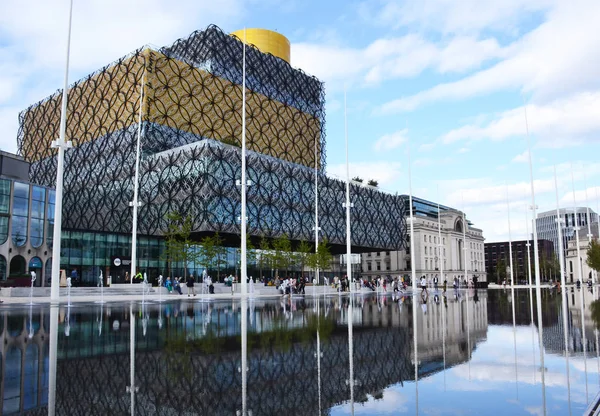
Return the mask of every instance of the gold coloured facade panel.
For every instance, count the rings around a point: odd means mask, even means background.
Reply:
[[[151,102],[148,121],[182,130],[199,136],[211,138],[230,144],[240,145],[242,124],[242,87],[223,78],[217,77],[203,70],[191,66],[153,51],[153,64],[149,69],[152,73],[152,91],[148,92]],[[319,119],[292,107],[247,89],[246,94],[246,136],[248,149],[292,162],[314,167],[314,147],[317,140],[317,154],[320,154],[321,125]]]
[[[115,64],[80,81],[68,91],[66,140],[72,140],[75,146],[136,123],[139,106],[140,85],[147,49],[138,54],[122,59]],[[21,114],[22,156],[29,161],[36,161],[53,155],[56,151],[50,148],[51,142],[59,137],[62,97],[62,93],[57,93],[38,105],[32,107]]]
[[[155,51],[147,49],[125,58],[79,82],[69,91],[66,139],[71,140],[75,146],[127,127],[138,122],[140,86],[143,72],[146,67],[144,94],[143,120],[156,123],[204,137],[211,138],[239,146],[241,141],[241,128],[242,88],[238,85]],[[319,119],[294,108],[255,92],[247,90],[246,120],[248,149],[296,163],[314,167],[314,147],[317,140],[317,155],[321,150],[321,125]],[[29,161],[36,161],[53,155],[56,151],[50,148],[51,141],[58,138],[59,132],[62,94],[58,93],[42,103],[32,107],[21,114],[22,155]]]
[[[251,44],[257,47],[262,53],[269,53],[284,60],[288,63],[291,63],[290,42],[284,35],[270,30],[257,28],[246,28],[245,33],[246,44]],[[244,30],[243,29],[230,33],[244,42]]]

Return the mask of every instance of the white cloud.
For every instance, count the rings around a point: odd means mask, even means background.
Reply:
[[[432,42],[417,34],[408,34],[400,37],[384,38],[378,39],[362,49],[341,46],[335,43],[296,43],[292,44],[293,54],[293,64],[327,82],[329,88],[338,88],[349,83],[357,83],[361,85],[376,84],[389,79],[414,77],[430,67],[440,73],[460,73],[477,68],[486,61],[505,56],[506,52],[499,45],[495,39],[462,36],[438,43]]]
[[[407,141],[407,137],[408,129],[403,129],[390,134],[387,134],[379,138],[374,144],[373,148],[377,151],[382,151],[391,150],[396,148],[400,146]]]
[[[513,163],[528,163],[529,161],[529,152],[530,151],[526,150],[525,151],[515,156],[512,160]]]
[[[595,133],[600,132],[600,90],[589,92],[582,92],[566,98],[556,100],[544,105],[531,105],[526,108],[530,134],[540,137],[537,143],[538,147],[561,147],[578,145],[585,141],[598,140]],[[483,139],[502,140],[512,137],[526,135],[525,112],[523,106],[503,112],[485,124],[469,124],[450,131],[441,137],[441,141],[447,144],[462,140],[479,140]]]
[[[74,3],[70,58],[70,83],[146,44],[167,45],[215,21],[227,24],[239,21],[244,13],[241,0],[224,0],[220,2],[205,0],[181,0],[175,8],[170,3],[158,0],[133,0],[129,1],[109,0],[88,0]],[[62,87],[65,62],[68,9],[69,2],[40,2],[4,1],[0,7],[0,123],[0,148],[15,153],[18,118],[18,113],[29,105],[46,97]]]
[[[430,151],[434,149],[436,144],[437,143],[434,142],[430,143],[425,143],[420,145],[418,149],[421,152],[425,152]]]
[[[464,147],[460,148],[457,152],[457,153],[462,154],[470,152],[470,148]]]
[[[429,89],[388,102],[381,106],[378,112],[389,113],[411,111],[426,104],[443,100],[458,100],[505,90],[519,90],[531,93],[535,102],[543,103],[562,96],[600,87],[600,80],[597,76],[600,65],[600,37],[588,35],[597,31],[597,22],[600,15],[600,2],[593,0],[581,0],[573,2],[559,2],[547,13],[545,22],[532,31],[503,49],[507,57],[494,65],[457,81],[439,84]]]
[[[552,0],[510,0],[496,1],[462,0],[458,2],[453,0],[432,0],[425,2],[415,2],[400,0],[370,0],[362,3],[359,9],[361,16],[370,22],[395,28],[406,26],[443,33],[472,33],[484,30],[493,30],[508,33],[514,33],[518,24],[526,13],[546,11],[556,1]]]
[[[379,161],[381,162],[363,162],[351,163],[349,164],[350,176],[353,177],[358,176],[364,179],[365,182],[373,178],[379,182],[379,187],[385,189],[385,187],[393,184],[396,185],[399,177],[403,176],[401,169],[401,164],[396,162]],[[346,164],[338,164],[336,165],[327,165],[327,173],[332,176],[345,180],[346,176]]]

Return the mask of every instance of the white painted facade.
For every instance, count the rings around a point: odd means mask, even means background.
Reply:
[[[447,209],[441,212],[441,246],[438,234],[438,222],[437,218],[415,215],[414,229],[416,272],[417,277],[426,276],[426,278],[440,277],[440,266],[442,266],[445,279],[451,284],[455,276],[463,282],[465,273],[463,247],[466,247],[466,264],[468,280],[471,281],[474,275],[478,276],[478,281],[486,281],[484,254],[484,239],[482,230],[469,225],[467,220],[465,237],[463,233],[464,222],[462,212],[454,209]],[[387,251],[367,253],[362,255],[362,273],[363,277],[409,275],[411,271],[410,258],[410,248],[400,251]]]

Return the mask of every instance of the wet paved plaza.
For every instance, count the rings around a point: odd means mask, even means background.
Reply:
[[[535,291],[516,289],[513,297],[511,290],[467,291],[400,297],[376,294],[280,297],[210,301],[184,298],[176,301],[85,303],[55,307],[44,305],[0,307],[0,332],[3,345],[0,394],[2,414],[112,415],[237,415],[330,415],[457,414],[555,415],[581,414],[599,390],[600,381],[596,316],[600,311],[597,292],[567,289],[566,321],[563,315],[561,294],[547,289],[541,290],[542,332],[539,331]]]

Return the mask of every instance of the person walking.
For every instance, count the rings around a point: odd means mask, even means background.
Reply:
[[[194,278],[193,274],[190,274],[187,279],[188,297],[190,297],[190,293],[194,294],[192,295],[195,296],[196,296],[194,284],[195,279]]]
[[[428,297],[427,284],[426,277],[422,275],[420,283],[421,284],[422,292],[421,294],[425,293]]]

